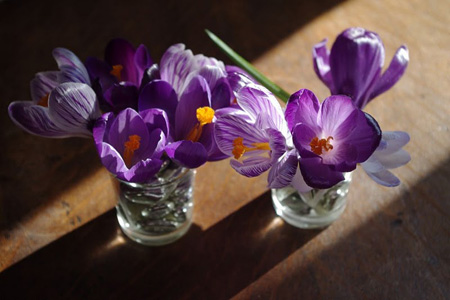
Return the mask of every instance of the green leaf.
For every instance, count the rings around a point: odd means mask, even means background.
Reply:
[[[280,99],[286,103],[291,95],[270,80],[261,73],[250,63],[238,54],[217,36],[207,29],[205,31],[209,37],[229,58],[238,66],[247,72],[261,84],[264,86],[274,94]]]

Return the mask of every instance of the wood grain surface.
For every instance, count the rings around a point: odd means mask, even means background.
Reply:
[[[315,1],[180,1],[72,1],[0,1],[0,97],[0,143],[3,149],[0,162],[0,299],[7,299],[319,299],[450,299],[450,99],[448,91],[450,80],[450,2],[445,0]],[[303,88],[311,89],[322,100],[330,93],[316,77],[312,67],[311,47],[328,36],[330,45],[338,33],[351,26],[361,26],[379,33],[386,48],[386,66],[400,44],[406,44],[410,51],[410,64],[403,78],[390,90],[368,105],[367,111],[377,119],[383,130],[401,130],[410,132],[411,141],[406,148],[411,154],[412,162],[394,172],[404,182],[398,188],[385,188],[371,181],[360,168],[353,177],[346,211],[338,221],[324,230],[301,230],[284,223],[274,212],[264,176],[251,179],[240,176],[230,168],[228,160],[208,164],[199,168],[196,177],[194,223],[188,234],[174,244],[154,248],[141,246],[128,240],[120,231],[113,208],[116,200],[110,175],[102,168],[91,140],[79,139],[50,140],[29,135],[13,125],[6,113],[10,101],[29,99],[29,82],[36,72],[57,68],[51,56],[51,49],[61,46],[71,49],[84,61],[90,54],[101,58],[105,44],[113,37],[125,37],[134,44],[145,43],[156,61],[172,43],[183,42],[196,53],[203,53],[229,62],[208,39],[202,30],[208,27],[273,80],[290,92]]]

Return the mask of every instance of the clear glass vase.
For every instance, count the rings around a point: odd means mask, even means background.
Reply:
[[[272,189],[272,200],[276,213],[288,223],[299,228],[317,228],[326,227],[339,218],[345,209],[346,205],[346,198],[349,190],[349,186],[351,181],[352,173],[345,173],[345,180],[328,189],[314,189],[305,193],[300,193],[291,186],[279,189]]]
[[[164,245],[173,242],[183,236],[188,230],[192,222],[193,202],[193,187],[195,171],[193,170],[181,167],[171,162],[166,162],[156,176],[148,183],[134,183],[117,180],[117,185],[119,201],[116,207],[118,221],[122,230],[128,237],[137,242],[146,245],[153,246]]]

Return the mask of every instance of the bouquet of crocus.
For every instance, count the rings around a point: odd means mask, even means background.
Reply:
[[[400,47],[386,71],[381,75],[384,58],[384,47],[377,34],[360,28],[350,28],[338,36],[330,52],[326,48],[324,40],[313,48],[314,68],[320,79],[330,88],[331,96],[320,103],[312,91],[302,89],[290,95],[267,79],[210,32],[210,36],[240,67],[225,65],[217,59],[194,54],[180,43],[169,47],[158,64],[153,61],[144,45],[135,48],[124,39],[113,39],[106,47],[104,60],[89,57],[84,64],[69,49],[57,48],[52,52],[60,71],[40,72],[31,82],[31,101],[12,102],[9,108],[9,116],[18,126],[32,134],[53,138],[61,138],[75,136],[93,138],[103,165],[121,181],[136,183],[149,183],[168,161],[192,170],[207,162],[232,157],[230,164],[240,174],[251,178],[269,170],[268,186],[275,189],[291,186],[300,193],[318,189],[328,189],[343,181],[346,173],[351,172],[360,164],[373,180],[385,186],[396,186],[400,181],[388,170],[408,163],[410,156],[402,148],[409,140],[408,133],[396,131],[383,132],[374,118],[362,110],[368,102],[393,86],[405,71],[408,61],[407,47]],[[274,94],[287,103],[284,111]]]

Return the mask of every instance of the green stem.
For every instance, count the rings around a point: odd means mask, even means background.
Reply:
[[[250,63],[238,54],[217,36],[207,29],[205,31],[211,40],[232,60],[235,64],[243,69],[247,72],[261,84],[269,90],[285,103],[289,100],[290,94],[277,85],[266,77],[261,73]]]

